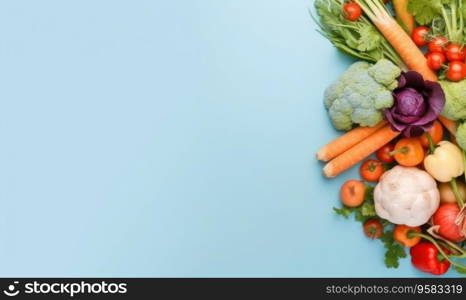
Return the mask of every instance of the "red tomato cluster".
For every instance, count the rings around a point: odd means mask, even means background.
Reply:
[[[445,76],[451,81],[458,81],[463,80],[466,76],[466,66],[465,62],[466,56],[466,50],[464,49],[464,45],[448,41],[448,39],[442,36],[430,37],[430,29],[424,26],[419,26],[413,30],[411,37],[415,44],[420,47],[427,46],[428,51],[426,55],[428,67],[435,71],[439,71],[445,68]]]

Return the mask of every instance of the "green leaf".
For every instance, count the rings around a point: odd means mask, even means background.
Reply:
[[[341,8],[339,11],[338,9],[334,3],[327,0],[316,0],[314,3],[317,12],[320,17],[320,22],[324,25],[339,24],[340,22]]]
[[[381,238],[380,238],[382,242],[383,242],[385,247],[388,248],[394,243],[393,231],[385,231]]]
[[[372,23],[367,18],[363,16],[356,21],[351,22],[344,17],[342,13],[342,7],[346,1],[340,0],[315,0],[314,3],[318,18],[311,13],[311,18],[316,22],[319,27],[318,31],[332,43],[339,50],[360,59],[375,62],[383,58],[388,58],[398,65],[402,64],[401,58],[395,52],[385,39]]]
[[[365,203],[368,203],[373,204],[374,202],[373,194],[374,192],[374,187],[366,184],[365,187],[365,200],[364,198]]]
[[[389,268],[398,268],[399,264],[399,259],[402,258],[406,257],[406,253],[404,247],[395,241],[393,236],[393,232],[394,231],[390,230],[389,231],[385,231],[383,235],[381,237],[381,241],[383,242],[385,249],[386,247],[385,259],[384,261],[386,266]]]
[[[462,268],[458,266],[454,265],[453,267],[458,273],[466,275],[466,268]]]
[[[341,208],[333,207],[333,211],[334,210],[336,214],[340,215],[347,219],[353,211],[353,209],[345,206],[344,206]]]
[[[370,24],[366,24],[361,27],[359,31],[360,38],[358,40],[358,44],[357,49],[361,51],[371,51],[381,46],[382,38],[376,29]]]
[[[447,35],[446,31],[446,27],[445,20],[441,17],[436,17],[432,20],[431,27],[431,31],[433,36],[445,36]]]
[[[385,254],[385,265],[389,268],[398,268],[399,266],[399,259],[401,258],[405,258],[406,254],[405,250],[401,245],[397,244],[392,244],[390,248],[388,248]]]
[[[365,217],[372,217],[376,216],[375,207],[373,204],[364,203],[362,207],[361,208],[361,214]]]
[[[415,19],[419,24],[424,25],[429,24],[437,16],[441,15],[442,5],[442,0],[410,0],[408,3],[408,12],[412,13]]]
[[[359,209],[355,211],[355,220],[359,222],[364,223],[366,222],[368,218],[363,215],[362,213],[362,209]]]

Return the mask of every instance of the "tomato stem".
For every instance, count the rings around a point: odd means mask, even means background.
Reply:
[[[456,178],[453,178],[450,182],[452,189],[453,192],[460,208],[460,209],[464,206],[464,202],[461,195],[459,193],[456,181]]]
[[[435,146],[431,135],[429,132],[425,132],[425,134],[429,144],[429,150],[430,154],[433,154],[435,150]]]
[[[404,147],[394,150],[388,153],[392,156],[398,153],[402,153],[405,154],[409,152],[409,148],[405,146]]]
[[[454,255],[447,255],[444,251],[439,245],[436,240],[429,236],[421,233],[416,233],[414,234],[429,241],[437,248],[441,255],[445,258],[453,265],[459,268],[466,270],[466,266],[458,263],[452,260],[450,256]],[[466,253],[463,248],[461,252],[462,254],[459,256],[454,256],[456,258],[462,258],[466,257]],[[459,248],[455,246],[454,248]],[[449,245],[451,247],[450,242]]]
[[[463,160],[465,167],[466,165],[466,151],[463,150]],[[466,179],[466,171],[465,173],[464,177],[465,175],[465,181]]]

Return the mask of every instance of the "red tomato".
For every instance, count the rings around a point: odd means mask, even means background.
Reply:
[[[365,235],[371,239],[376,239],[381,237],[384,231],[383,227],[380,221],[376,219],[369,219],[364,223],[363,227]]]
[[[379,180],[384,171],[384,168],[382,164],[379,160],[370,159],[366,161],[360,166],[360,174],[363,179],[370,182],[375,182]]]
[[[446,73],[446,77],[451,81],[455,81],[453,82],[459,81],[465,78],[466,76],[466,64],[462,62],[458,61],[453,61],[448,65],[448,69]]]
[[[389,154],[394,150],[394,145],[389,143],[379,149],[376,153],[376,157],[381,161],[386,163],[390,163],[394,161],[395,160],[393,156],[393,155]]]
[[[433,216],[432,219],[434,225],[439,225],[438,233],[448,240],[455,242],[460,242],[465,240],[465,236],[463,236],[460,232],[459,226],[455,224],[455,220],[459,213],[460,209],[456,203],[448,203],[446,204],[442,204],[437,210]]]
[[[411,37],[415,44],[420,47],[426,45],[427,41],[426,42],[427,35],[429,32],[429,28],[428,28],[424,26],[418,26],[420,27],[416,27],[412,32]]]
[[[466,53],[465,53],[462,45],[456,43],[452,43],[448,45],[447,45],[445,50],[447,59],[450,61],[464,61],[464,60],[466,57]]]
[[[433,144],[435,145],[441,141],[443,137],[444,131],[442,126],[440,122],[436,120],[433,125],[431,129],[427,131],[430,135],[432,139]],[[429,142],[427,137],[425,133],[424,133],[420,138],[421,143],[424,148],[429,148]]]
[[[426,54],[427,62],[427,63],[430,69],[435,70],[440,70],[445,63],[446,61],[445,55],[441,52],[430,52]]]
[[[428,44],[428,48],[429,52],[444,52],[446,47],[448,43],[448,41],[445,37],[439,36],[438,37],[434,37]]]
[[[344,5],[343,10],[346,18],[350,21],[356,21],[361,16],[362,10],[360,6],[357,3],[353,2],[349,2]]]

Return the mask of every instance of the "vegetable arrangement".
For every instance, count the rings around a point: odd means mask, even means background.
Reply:
[[[385,263],[388,268],[397,268],[400,260],[410,254],[413,267],[425,272],[440,276],[452,268],[466,275],[466,186],[465,182],[466,144],[466,63],[466,0],[394,0],[390,1],[372,0],[315,0],[316,16],[311,15],[319,27],[319,32],[341,51],[354,57],[358,60],[324,91],[323,102],[333,126],[345,133],[317,150],[316,159],[325,162],[323,173],[328,178],[334,177],[359,163],[360,179],[351,179],[344,183],[340,190],[341,207],[333,208],[336,213],[346,218],[352,216],[362,224],[364,234],[371,239],[380,239],[386,248]]]

